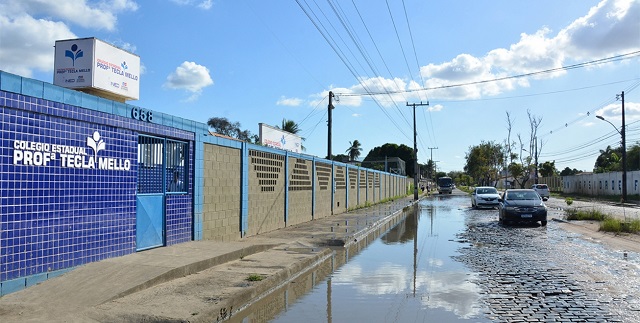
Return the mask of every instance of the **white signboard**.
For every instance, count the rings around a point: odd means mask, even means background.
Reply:
[[[298,153],[302,152],[302,138],[294,134],[270,126],[263,123],[259,123],[259,132],[260,142],[265,146],[286,150]]]
[[[139,100],[140,57],[95,38],[76,39],[56,41],[55,46],[54,75],[54,84],[63,87],[77,89],[94,89],[108,92],[113,95],[130,100]]]

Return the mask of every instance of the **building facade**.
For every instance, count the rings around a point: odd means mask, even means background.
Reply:
[[[84,264],[164,246],[200,239],[230,241],[331,215],[406,194],[411,181],[405,177],[304,155],[250,144],[210,134],[205,124],[106,99],[0,71],[0,296],[47,279]]]

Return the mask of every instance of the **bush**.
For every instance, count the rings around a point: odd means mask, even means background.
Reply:
[[[600,211],[595,209],[584,211],[573,208],[566,211],[567,216],[566,217],[567,220],[591,220],[602,221],[610,217]]]
[[[571,206],[573,203],[573,199],[571,197],[567,197],[565,200],[565,203],[569,206]]]
[[[622,228],[621,222],[615,219],[610,218],[605,220],[600,224],[600,231],[611,232],[621,232]]]
[[[640,220],[635,220],[628,222],[622,221],[618,219],[609,218],[605,220],[600,224],[600,231],[620,233],[620,232],[631,233],[640,233]]]

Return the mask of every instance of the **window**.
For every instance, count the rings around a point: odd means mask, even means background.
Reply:
[[[154,137],[144,136],[139,136],[138,143],[138,177],[137,192],[143,194],[154,194],[167,192],[178,193],[186,193],[188,190],[188,143]]]

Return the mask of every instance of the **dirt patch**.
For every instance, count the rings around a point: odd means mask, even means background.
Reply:
[[[557,220],[559,223],[559,227],[568,231],[581,234],[586,238],[605,245],[617,250],[629,251],[637,253],[640,253],[640,235],[624,233],[617,234],[608,232],[599,231],[600,224],[596,221],[571,221]]]

